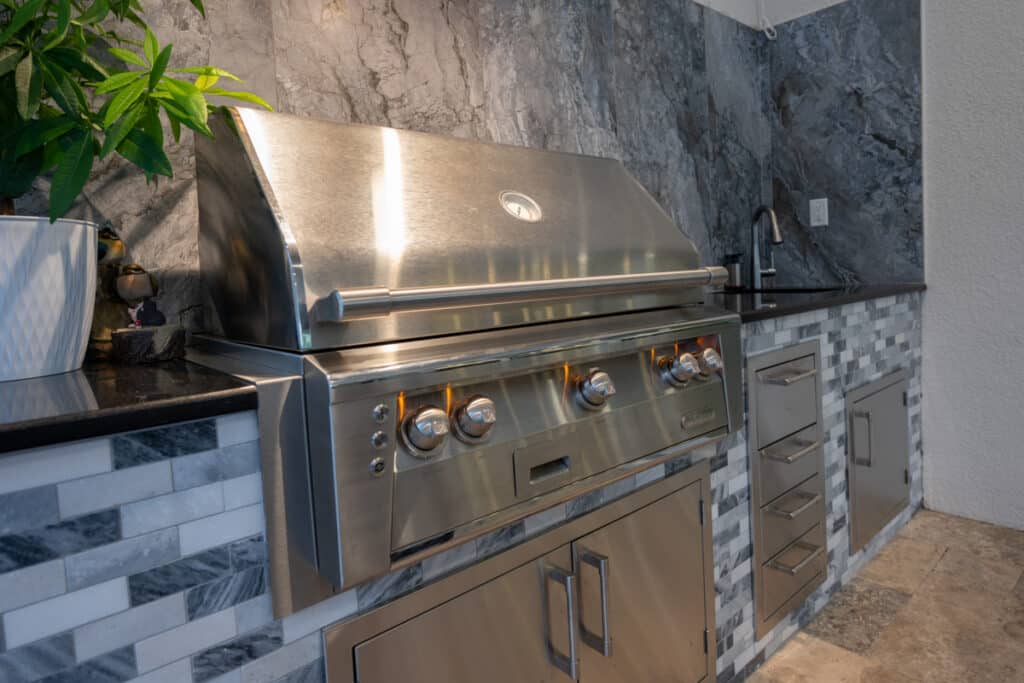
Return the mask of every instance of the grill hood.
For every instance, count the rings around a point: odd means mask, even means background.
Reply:
[[[372,126],[333,123],[251,109],[228,109],[210,118],[215,139],[196,138],[202,275],[212,308],[211,328],[236,341],[296,351],[323,350],[701,302],[704,286],[718,280],[720,269],[700,269],[695,247],[618,161],[476,142]]]

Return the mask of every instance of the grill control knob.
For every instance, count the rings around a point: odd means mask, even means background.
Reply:
[[[455,417],[455,424],[460,435],[479,440],[487,435],[496,422],[497,418],[495,404],[491,399],[481,396],[476,396],[457,409]]]
[[[433,406],[420,407],[405,423],[405,434],[410,444],[420,451],[428,452],[440,446],[449,432],[449,422],[447,413],[440,408]]]
[[[712,348],[706,348],[701,353],[701,371],[703,375],[708,376],[722,371],[724,366],[723,360],[718,352]]]
[[[587,375],[578,383],[578,394],[581,404],[588,409],[596,410],[601,408],[616,391],[613,381],[607,373],[597,368],[592,368]]]
[[[663,359],[660,364],[663,378],[668,385],[677,387],[685,384],[702,372],[697,359],[690,353],[683,353],[678,356],[670,359],[668,358]]]

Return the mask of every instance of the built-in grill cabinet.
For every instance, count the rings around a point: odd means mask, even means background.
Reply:
[[[453,575],[366,615],[325,630],[329,680],[333,683],[524,683],[671,681],[689,683],[714,680],[715,652],[709,507],[707,460],[681,473],[473,567]]]
[[[909,504],[909,420],[907,402],[909,375],[906,370],[901,370],[850,392],[846,397],[847,413],[847,439],[851,532],[851,553],[856,553],[864,546]]]
[[[820,344],[813,341],[748,359],[749,438],[751,458],[754,547],[754,579],[756,636],[761,638],[823,582],[828,571],[823,430],[821,411]]]

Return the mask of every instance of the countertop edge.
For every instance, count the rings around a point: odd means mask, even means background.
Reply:
[[[787,303],[774,308],[765,309],[732,311],[738,312],[743,323],[770,319],[864,301],[907,293],[923,292],[927,289],[926,283],[901,283],[889,285],[872,285],[840,292],[826,292],[806,294],[807,300]]]
[[[258,393],[254,385],[240,383],[239,386],[212,390],[198,390],[195,395],[178,396],[149,400],[136,404],[114,406],[34,419],[21,420],[0,426],[0,459],[25,450],[97,438],[233,413],[256,409],[258,405]]]

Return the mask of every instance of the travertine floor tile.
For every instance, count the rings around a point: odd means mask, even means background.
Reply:
[[[985,523],[926,510],[921,510],[910,522],[904,530],[900,532],[899,537],[951,547],[971,554],[981,559],[1013,563],[1024,568],[1024,532]]]
[[[1024,680],[1024,649],[1003,629],[1011,623],[1006,613],[986,613],[956,606],[919,595],[911,599],[890,626],[886,628],[866,654],[868,659],[881,667],[911,676],[917,676],[930,683],[980,683]]]
[[[808,634],[857,653],[863,653],[868,650],[882,631],[896,618],[897,614],[910,598],[909,594],[858,578],[834,595],[825,607],[805,629]]]
[[[918,594],[940,601],[963,607],[987,611],[1013,607],[1010,600],[1017,601],[1013,594],[1014,588],[1022,576],[1022,569],[1013,563],[984,560],[962,550],[950,548],[918,589]]]
[[[905,676],[897,672],[880,667],[860,656],[840,647],[800,632],[749,679],[750,683],[915,683],[921,679]]]
[[[897,537],[881,550],[877,556],[860,572],[859,576],[880,585],[895,589],[910,594],[914,593],[937,564],[945,551],[945,547],[934,543],[901,537]]]

